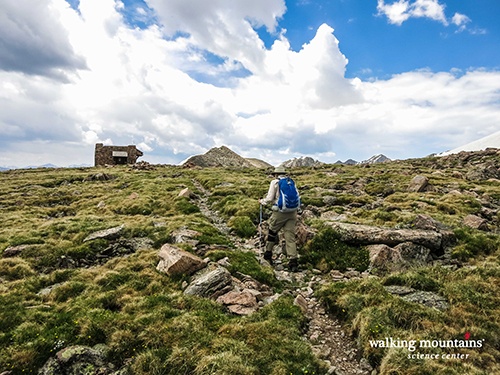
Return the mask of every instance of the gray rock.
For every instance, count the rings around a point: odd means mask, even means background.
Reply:
[[[384,289],[391,294],[402,296],[410,294],[416,292],[416,290],[410,287],[404,286],[395,285],[391,285],[389,286],[384,286]]]
[[[105,351],[97,347],[93,348],[84,346],[72,346],[63,349],[56,353],[55,357],[50,358],[38,372],[39,375],[71,375],[94,374],[100,374],[104,375],[111,374],[115,372],[114,366],[106,361]]]
[[[401,229],[394,229],[362,225],[334,222],[328,222],[329,225],[338,232],[342,241],[359,245],[384,244],[390,246],[395,246],[401,243],[410,242],[424,246],[436,252],[441,250],[443,246],[443,234],[435,231],[425,230]]]
[[[216,299],[220,296],[230,291],[233,287],[232,277],[229,271],[223,267],[216,265],[211,265],[208,267],[195,274],[193,280],[184,291],[185,294],[190,295],[194,295],[209,298]]]
[[[432,292],[422,291],[417,291],[417,292],[406,295],[402,297],[404,299],[410,302],[417,303],[443,311],[449,308],[449,305],[445,298],[437,294]]]
[[[487,220],[484,219],[475,215],[467,215],[463,220],[464,225],[471,228],[476,229],[487,231],[489,230]]]
[[[370,269],[380,271],[395,271],[401,269],[404,261],[400,253],[396,250],[386,245],[382,244],[375,245],[370,245],[366,247],[369,252],[370,265]]]
[[[103,239],[110,240],[118,238],[120,234],[123,230],[125,226],[124,225],[120,225],[120,226],[108,229],[95,232],[87,236],[83,241],[84,242],[85,242],[97,239]]]
[[[199,243],[200,242],[197,238],[202,235],[201,234],[201,233],[194,230],[186,229],[188,228],[182,228],[180,229],[175,231],[171,233],[170,237],[172,238],[172,242],[177,244],[180,243],[186,243],[194,247],[196,247]]]
[[[169,244],[164,244],[159,252],[160,261],[157,266],[157,270],[170,276],[175,275],[190,275],[198,271],[206,266],[203,260],[199,257]]]
[[[408,187],[407,191],[410,192],[421,192],[425,191],[428,186],[429,182],[428,178],[424,176],[420,175],[416,175],[411,181]]]
[[[226,306],[233,313],[239,315],[248,315],[254,312],[258,309],[258,305],[257,300],[254,294],[250,290],[246,290],[240,291],[233,290],[218,297],[217,302],[222,304]]]
[[[22,252],[28,249],[34,245],[19,245],[17,246],[11,246],[6,248],[3,252],[3,256],[6,257],[12,257],[20,255]]]
[[[295,299],[294,301],[294,305],[298,306],[301,310],[304,315],[307,314],[308,308],[308,304],[306,299],[300,294],[298,294]]]
[[[394,249],[400,253],[402,259],[406,262],[410,264],[415,266],[424,265],[433,260],[430,254],[430,249],[427,248],[421,245],[415,244],[411,242],[405,242],[395,246]]]
[[[412,223],[412,228],[414,229],[425,230],[440,231],[444,231],[449,230],[445,225],[429,216],[420,214],[418,214],[415,218]]]

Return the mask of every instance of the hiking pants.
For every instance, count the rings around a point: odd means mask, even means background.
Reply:
[[[266,251],[272,251],[274,245],[278,243],[278,232],[283,229],[286,246],[286,251],[288,259],[296,259],[298,255],[297,253],[296,244],[295,231],[297,219],[297,211],[289,212],[285,212],[273,211],[271,216],[268,221],[269,227],[269,233],[267,238]]]

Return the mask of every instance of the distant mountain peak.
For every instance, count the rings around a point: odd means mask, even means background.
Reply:
[[[189,167],[193,166],[202,167],[222,167],[245,168],[266,168],[270,166],[268,163],[255,159],[247,159],[239,155],[228,147],[223,145],[219,147],[215,147],[206,152],[205,154],[192,156],[182,163],[183,166]]]
[[[306,157],[296,157],[284,162],[280,165],[286,168],[307,167],[314,167],[319,166],[324,164],[324,163],[314,159],[311,157]]]
[[[378,154],[373,156],[367,160],[361,162],[360,164],[374,164],[387,162],[392,160],[382,154]]]

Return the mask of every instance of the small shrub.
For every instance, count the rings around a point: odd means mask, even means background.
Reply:
[[[71,298],[74,298],[81,294],[86,288],[86,284],[82,282],[76,281],[69,281],[59,286],[52,291],[51,297],[54,301],[59,302],[64,302]]]
[[[187,198],[181,197],[183,198],[178,198],[175,203],[175,206],[176,210],[183,214],[187,215],[196,213],[200,212],[200,210],[198,206],[190,202],[191,201]]]
[[[234,229],[237,235],[244,238],[249,238],[253,236],[256,232],[256,228],[255,224],[251,221],[249,217],[245,216],[235,216],[228,223],[230,227]]]
[[[437,292],[440,288],[440,284],[432,275],[428,275],[424,270],[416,270],[407,272],[391,274],[384,279],[383,282],[384,285],[394,285],[407,286],[419,290]]]
[[[366,193],[372,196],[379,196],[386,197],[394,193],[395,191],[393,187],[388,185],[386,184],[388,183],[378,182],[374,182],[366,185],[365,190]]]
[[[377,221],[383,223],[381,224],[388,222],[392,222],[397,220],[397,216],[394,212],[390,212],[381,210],[379,210],[375,213],[374,217]]]
[[[301,259],[301,263],[309,263],[324,272],[334,269],[344,271],[348,268],[353,268],[359,271],[365,271],[369,265],[369,256],[368,252],[365,248],[361,247],[350,246],[340,240],[340,235],[331,228],[327,227],[321,230],[316,236],[305,245]]]
[[[457,212],[455,208],[451,205],[444,203],[438,203],[436,207],[437,207],[438,210],[446,214],[453,215],[455,215]]]
[[[482,254],[488,255],[497,251],[500,246],[500,240],[498,236],[479,232],[468,228],[459,228],[454,231],[456,237],[458,241],[458,245],[453,249],[452,254],[453,257],[460,260],[465,261],[477,255]]]
[[[10,259],[0,259],[0,278],[3,278],[9,281],[18,280],[26,278],[30,276],[34,275],[34,271],[26,261],[22,259],[18,258],[12,258]]]
[[[279,285],[272,270],[268,267],[263,267],[252,252],[251,252],[216,250],[215,251],[211,251],[206,254],[212,261],[217,261],[228,256],[230,265],[228,269],[232,274],[239,272],[250,276],[258,281],[271,286],[275,286]]]

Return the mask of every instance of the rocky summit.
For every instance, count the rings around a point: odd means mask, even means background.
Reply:
[[[284,162],[281,165],[286,168],[308,167],[316,167],[325,164],[321,162],[310,157],[300,157],[298,158],[294,158]]]
[[[225,146],[212,148],[204,154],[193,156],[186,160],[182,165],[186,167],[215,167],[258,168],[267,168],[271,165],[257,159],[246,159]]]

